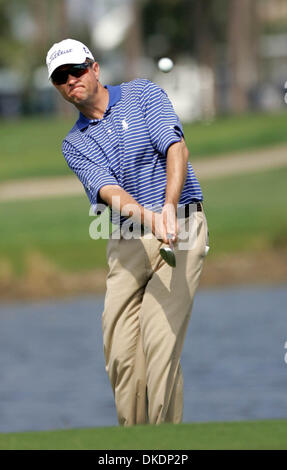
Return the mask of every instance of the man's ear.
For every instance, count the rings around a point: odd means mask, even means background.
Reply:
[[[92,66],[93,69],[96,74],[97,79],[99,79],[100,67],[98,63],[96,62],[94,62]]]

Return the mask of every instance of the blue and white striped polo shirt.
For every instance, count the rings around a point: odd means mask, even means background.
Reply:
[[[165,91],[147,79],[138,79],[116,86],[107,86],[109,93],[109,103],[102,119],[90,120],[80,113],[80,117],[63,142],[63,154],[69,166],[79,178],[83,185],[95,212],[98,203],[104,204],[99,195],[99,190],[105,185],[118,185],[128,192],[138,203],[147,208],[154,209],[163,206],[165,198],[166,178],[166,156],[169,146],[173,143],[180,141],[183,134],[182,126]],[[201,189],[190,163],[188,163],[188,175],[178,204],[182,205],[203,200]]]

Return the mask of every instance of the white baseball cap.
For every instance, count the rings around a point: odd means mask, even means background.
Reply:
[[[69,64],[80,64],[85,62],[86,58],[91,58],[89,59],[95,60],[92,54],[88,48],[82,43],[76,40],[70,39],[65,39],[60,42],[53,45],[47,53],[46,62],[48,69],[48,78],[50,78],[55,69],[62,65]]]

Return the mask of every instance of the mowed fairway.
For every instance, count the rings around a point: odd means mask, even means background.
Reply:
[[[0,210],[5,223],[2,227],[0,245],[0,259],[5,260],[13,265],[13,271],[17,274],[23,274],[28,257],[35,253],[39,253],[61,268],[70,271],[78,271],[98,267],[103,267],[105,263],[105,252],[106,240],[93,240],[89,235],[89,226],[95,218],[89,215],[89,204],[87,198],[83,193],[82,197],[61,198],[48,200],[37,200],[21,202],[0,203]]]
[[[61,153],[61,145],[63,139],[74,123],[77,117],[76,112],[73,118],[66,119],[55,117],[47,117],[25,118],[15,121],[2,121],[0,129],[1,149],[0,174],[0,181],[36,177],[62,176],[72,174]],[[287,112],[276,113],[254,114],[240,116],[222,117],[209,123],[203,122],[184,124],[185,137],[192,159],[208,157],[224,153],[265,147],[287,142]]]
[[[229,252],[254,251],[283,248],[287,248],[287,208],[286,204],[287,194],[286,184],[287,168],[280,168],[260,173],[254,173],[216,179],[217,180],[202,181],[201,185],[203,190],[205,211],[207,215],[210,232],[211,244],[214,248],[214,254],[220,254]]]
[[[0,260],[5,263],[14,274],[21,274],[25,271],[28,257],[34,253],[40,253],[61,269],[72,272],[106,267],[105,253],[106,239],[93,240],[89,236],[89,226],[95,218],[89,215],[89,202],[84,193],[82,197],[76,197],[0,203],[1,219],[6,222],[2,224],[0,243]],[[216,256],[224,253],[279,248],[285,247],[287,240],[287,219],[286,190],[287,168],[283,168],[256,174],[241,175],[209,181],[202,183],[205,200],[205,210],[208,218],[211,248],[209,256]]]
[[[174,425],[166,424],[158,426],[135,426],[127,428],[115,427],[80,429],[0,434],[0,450],[15,450],[40,449],[53,450],[80,450],[103,449],[108,450],[131,449],[144,450],[185,449],[193,450],[200,449],[210,450],[223,449],[270,449],[287,449],[287,420],[266,420],[260,421],[209,423],[198,423]]]

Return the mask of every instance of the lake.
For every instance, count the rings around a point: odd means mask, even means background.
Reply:
[[[85,296],[78,298],[40,302],[25,302],[2,305],[0,309],[0,432],[8,432],[117,425],[117,421],[112,392],[105,370],[101,328],[101,317],[104,299],[97,296]],[[222,421],[279,418],[287,418],[287,285],[265,287],[241,287],[201,290],[197,292],[182,355],[182,365],[184,377],[184,422]]]

